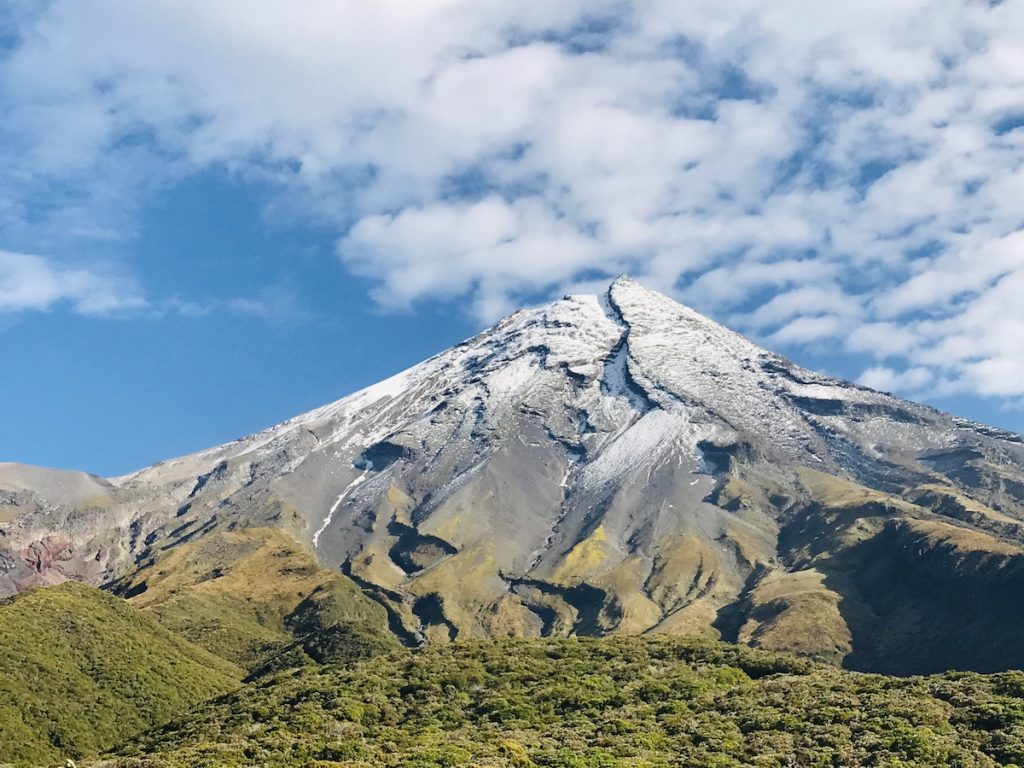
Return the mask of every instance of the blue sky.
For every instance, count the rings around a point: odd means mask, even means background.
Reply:
[[[1021,3],[903,0],[827,4],[688,1],[386,0],[372,4],[316,0],[305,3],[177,0],[122,4],[111,0],[12,0],[0,10],[0,339],[10,371],[0,386],[9,414],[0,425],[0,458],[114,474],[240,436],[348,393],[445,348],[518,306],[598,286],[627,272],[807,365],[1006,427],[1024,431],[1024,17]]]
[[[368,295],[372,282],[346,274],[333,254],[333,236],[314,227],[271,225],[264,220],[258,190],[232,182],[224,173],[211,172],[189,179],[158,197],[142,217],[134,248],[138,248],[138,280],[142,286],[160,286],[166,308],[84,316],[60,304],[47,311],[17,313],[0,319],[0,337],[8,360],[17,361],[18,374],[6,377],[0,387],[5,402],[13,405],[0,428],[1,459],[83,469],[105,475],[119,474],[159,460],[231,440],[320,405],[386,377],[472,334],[479,327],[472,317],[432,301],[415,312],[382,312]]]

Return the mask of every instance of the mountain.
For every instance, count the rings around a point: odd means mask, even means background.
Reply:
[[[1024,470],[1024,438],[811,372],[625,277],[599,296],[573,296],[512,315],[478,336],[364,391],[235,442],[111,479],[14,465],[0,466],[0,589],[74,578],[110,586],[141,606],[154,573],[173,571],[179,549],[242,531],[277,529],[344,582],[347,595],[379,604],[394,635],[406,644],[508,635],[697,634],[813,656],[857,669],[911,673],[957,668],[992,670],[1024,664]]]
[[[88,585],[70,582],[47,589],[33,589],[0,602],[0,646],[4,650],[0,673],[0,763],[12,762],[21,765],[50,765],[96,753],[181,714],[200,702],[239,687],[243,670],[181,639],[154,620],[114,597]]]

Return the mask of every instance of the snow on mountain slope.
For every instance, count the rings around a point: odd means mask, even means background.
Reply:
[[[965,530],[1016,543],[1024,516],[1024,445],[1019,437],[965,422],[932,409],[809,372],[632,280],[620,277],[603,296],[573,296],[512,315],[485,332],[379,384],[247,438],[111,480],[103,504],[85,510],[38,491],[31,511],[0,523],[10,548],[24,548],[49,530],[62,530],[110,576],[219,526],[278,525],[307,541],[325,566],[343,570],[389,610],[394,630],[408,641],[483,635],[660,631],[709,633],[842,658],[862,626],[842,610],[864,599],[850,574],[829,571],[847,553],[882,534],[914,537],[892,521],[942,519],[953,542]]]

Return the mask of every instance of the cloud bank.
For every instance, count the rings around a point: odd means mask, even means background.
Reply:
[[[404,309],[423,299],[460,299],[483,320],[533,297],[585,287],[625,271],[784,349],[820,345],[875,357],[862,381],[912,394],[968,392],[1005,397],[1024,396],[1024,4],[967,0],[864,0],[854,3],[564,0],[560,2],[459,0],[306,3],[178,0],[54,0],[17,14],[0,67],[0,91],[8,108],[0,133],[0,159],[12,170],[0,185],[0,223],[13,238],[44,238],[58,231],[97,241],[130,230],[134,210],[150,189],[214,165],[281,191],[278,214],[306,217],[336,227],[338,256],[349,271],[375,281],[375,299],[385,308]]]

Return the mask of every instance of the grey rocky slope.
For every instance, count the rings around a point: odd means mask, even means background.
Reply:
[[[325,567],[342,570],[388,610],[393,631],[406,642],[511,634],[695,632],[842,661],[853,667],[903,672],[955,667],[990,669],[1024,664],[1024,441],[1019,437],[803,369],[659,294],[621,277],[601,296],[574,296],[510,316],[479,336],[359,393],[239,441],[110,480],[11,465],[0,467],[1,591],[71,576],[104,584],[211,530],[273,525],[305,541]]]

